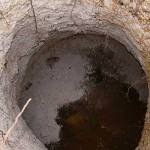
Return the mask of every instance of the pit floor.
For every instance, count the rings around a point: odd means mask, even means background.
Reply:
[[[25,77],[22,83],[22,89],[21,96],[18,102],[21,109],[31,96],[32,101],[23,115],[23,117],[27,124],[32,130],[36,137],[42,141],[49,150],[74,150],[78,149],[85,150],[134,150],[140,139],[143,127],[147,103],[148,89],[145,83],[144,73],[141,67],[134,57],[128,53],[124,47],[116,42],[112,39],[110,39],[110,48],[105,47],[102,43],[104,41],[103,37],[93,38],[91,35],[89,40],[83,36],[77,36],[79,37],[74,37],[69,41],[64,41],[47,50],[39,55],[35,56],[29,64]],[[141,81],[133,86],[129,83],[136,83],[136,81]],[[82,49],[78,49],[79,46]]]

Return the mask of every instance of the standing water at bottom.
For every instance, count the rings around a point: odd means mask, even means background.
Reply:
[[[102,50],[101,53],[96,52],[94,55],[90,53],[89,58],[90,65],[91,67],[88,72],[86,76],[86,81],[87,89],[84,95],[76,101],[64,105],[58,109],[58,114],[56,118],[56,122],[61,128],[59,135],[60,139],[58,142],[53,142],[45,145],[50,150],[133,150],[137,147],[141,137],[142,130],[144,125],[144,121],[146,110],[146,103],[139,100],[139,92],[131,85],[126,83],[120,78],[109,77],[104,71],[107,67],[107,73],[112,69],[116,75],[117,73],[111,61],[112,53],[108,53],[105,55]]]
[[[139,143],[144,125],[144,121],[145,117],[147,100],[147,89],[145,74],[138,62],[124,49],[120,48],[116,49],[117,45],[113,43],[113,49],[106,48],[103,46],[94,47],[91,49],[80,49],[69,47],[67,46],[71,46],[71,42],[67,42],[62,44],[61,48],[56,46],[55,49],[46,51],[40,55],[35,55],[30,63],[22,85],[22,92],[21,97],[18,101],[20,107],[22,108],[29,97],[32,97],[32,102],[23,115],[23,117],[29,127],[39,140],[44,143],[48,150],[135,150]],[[78,38],[72,40],[80,41],[78,36]],[[73,44],[73,46],[78,45],[79,44]]]
[[[126,84],[121,83],[118,81],[112,78],[105,77],[105,80],[101,81],[100,85],[89,90],[86,95],[79,99],[78,101],[67,104],[58,109],[58,115],[56,119],[57,124],[61,126],[60,136],[60,140],[59,142],[47,144],[46,147],[50,150],[134,150],[139,142],[144,123],[144,119],[146,110],[146,104],[139,101],[139,95],[137,91],[133,88]]]

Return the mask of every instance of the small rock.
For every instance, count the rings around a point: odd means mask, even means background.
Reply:
[[[136,9],[136,4],[137,3],[133,2],[129,4],[129,7],[135,9]]]
[[[112,9],[113,1],[111,0],[104,0],[104,6],[108,8]]]
[[[150,1],[148,0],[147,0],[142,3],[142,7],[143,11],[148,12],[150,13]]]
[[[124,5],[129,5],[130,1],[131,0],[120,0],[119,2]]]

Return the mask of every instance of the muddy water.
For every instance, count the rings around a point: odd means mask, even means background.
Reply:
[[[108,59],[112,56],[108,55],[104,58],[101,52],[101,59],[95,55],[95,57],[90,54],[89,61],[91,66],[86,75],[86,80],[85,84],[87,87],[86,94],[76,101],[64,105],[58,109],[58,114],[56,120],[57,124],[61,126],[61,130],[59,135],[60,139],[59,142],[54,142],[45,145],[50,150],[134,150],[138,144],[141,134],[143,128],[146,109],[146,104],[140,101],[139,100],[139,95],[138,91],[128,84],[123,83],[120,79],[115,79],[104,74],[101,70],[101,65],[105,65],[103,61],[107,60],[107,64],[109,63]]]
[[[27,124],[39,140],[44,143],[49,150],[82,150],[95,150],[99,149],[104,150],[132,150],[137,146],[140,138],[145,116],[148,91],[145,75],[138,62],[127,51],[124,47],[113,40],[110,39],[108,48],[100,44],[104,39],[90,36],[93,40],[87,40],[81,36],[80,36],[65,40],[54,46],[53,48],[47,49],[38,54],[34,55],[30,63],[29,63],[26,75],[22,84],[22,91],[20,99],[17,101],[21,109],[26,102],[27,99],[31,97],[32,101],[23,115],[23,117]]]
[[[58,110],[58,115],[56,121],[61,127],[60,137],[60,141],[56,143],[51,143],[46,145],[49,150],[55,149],[58,150],[119,150],[134,150],[139,142],[143,125],[146,108],[145,104],[139,101],[138,100],[139,96],[137,92],[134,88],[131,88],[130,93],[126,95],[129,85],[124,84],[117,81],[111,78],[108,78],[102,81],[100,85],[91,89],[87,94],[77,101],[69,104],[65,105]]]

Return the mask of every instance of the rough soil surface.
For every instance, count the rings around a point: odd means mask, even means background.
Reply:
[[[67,0],[68,1],[60,0],[36,0],[31,3],[33,1],[21,0],[17,0],[13,1],[9,0],[1,0],[0,5],[0,129],[4,133],[6,133],[8,129],[13,123],[15,118],[20,111],[19,107],[17,105],[17,100],[20,95],[20,91],[21,83],[24,77],[30,58],[36,53],[41,52],[41,46],[46,49],[47,45],[51,45],[64,38],[80,33],[104,34],[112,37],[124,44],[128,50],[134,55],[141,64],[147,76],[148,85],[150,81],[150,66],[149,68],[150,60],[149,58],[150,54],[150,0],[133,0],[135,1],[127,0],[81,0],[77,1]],[[43,144],[38,140],[26,124],[23,119],[20,119],[13,133],[10,135],[8,144],[4,143],[1,136],[1,141],[0,149],[5,150],[9,150],[13,149],[18,150],[44,150],[45,148]],[[141,140],[137,149],[144,150],[150,150],[150,124],[149,126],[150,118],[150,101],[148,98],[148,107],[145,122],[145,124]],[[48,61],[51,65],[55,61]]]

